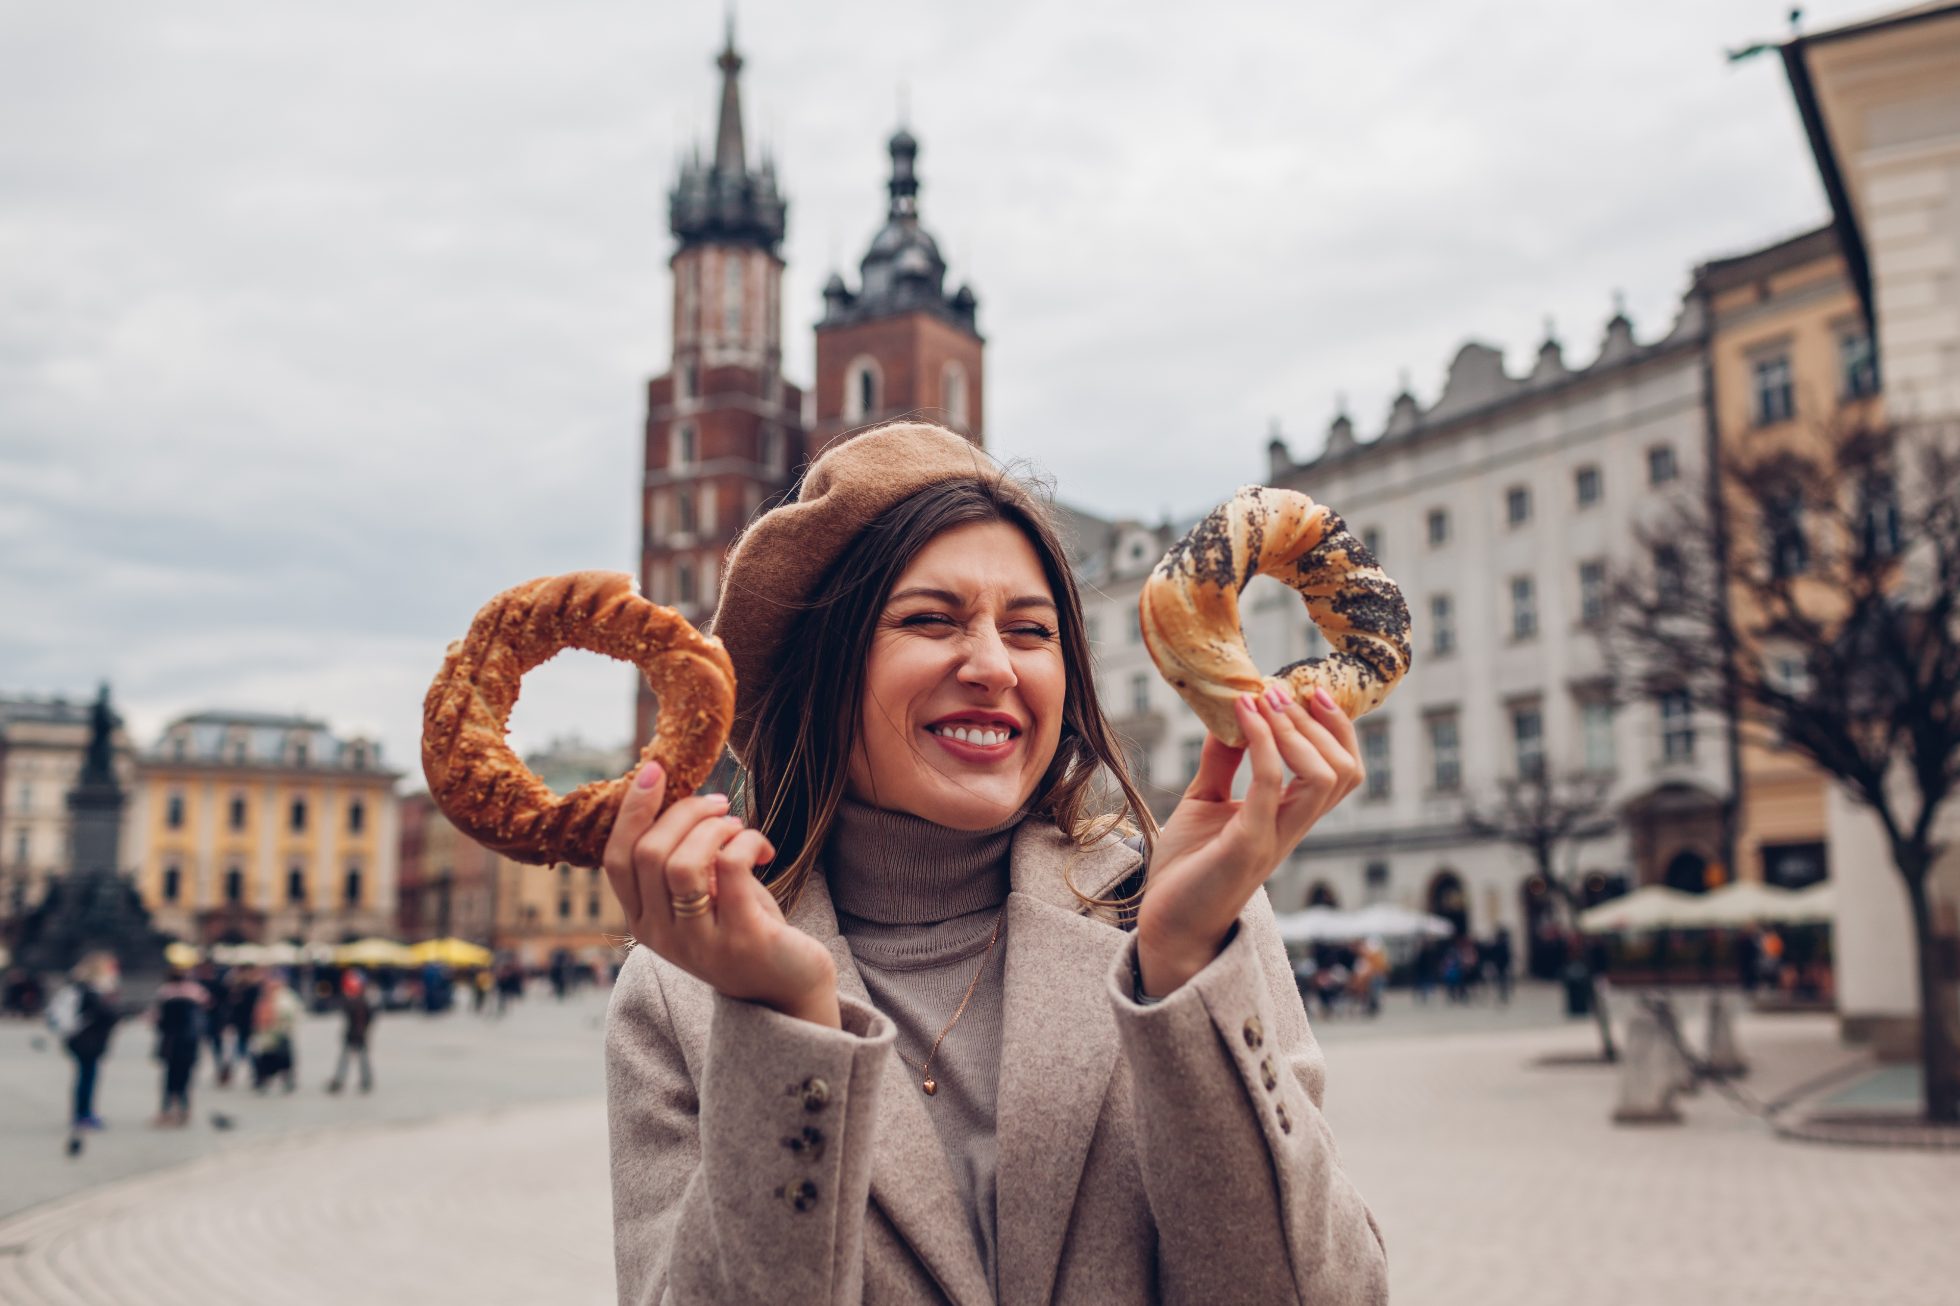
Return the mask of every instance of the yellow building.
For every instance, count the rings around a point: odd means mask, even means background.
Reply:
[[[398,847],[395,772],[383,767],[378,743],[363,737],[336,737],[322,721],[289,716],[213,711],[183,717],[167,727],[156,749],[138,759],[135,825],[137,886],[159,927],[196,942],[271,940],[334,941],[393,931]]]
[[[1709,316],[1709,357],[1713,427],[1724,451],[1747,456],[1793,443],[1875,402],[1878,380],[1870,335],[1834,229],[1825,227],[1746,254],[1705,264],[1697,273],[1697,287]],[[1828,876],[1827,778],[1810,763],[1744,723],[1737,755],[1740,807],[1733,877],[1798,887]],[[1801,543],[1793,545],[1788,564],[1800,572],[1805,564]]]

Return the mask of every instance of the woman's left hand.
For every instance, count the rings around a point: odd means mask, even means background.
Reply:
[[[1246,745],[1232,748],[1207,735],[1196,776],[1159,836],[1138,917],[1137,944],[1144,991],[1157,998],[1171,993],[1216,957],[1246,903],[1319,819],[1362,783],[1363,774],[1353,721],[1321,690],[1304,705],[1283,690],[1271,689],[1262,694],[1242,696],[1235,709]],[[1251,756],[1251,783],[1242,801],[1231,798],[1232,781],[1244,755]]]

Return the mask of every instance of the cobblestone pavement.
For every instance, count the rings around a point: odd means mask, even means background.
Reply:
[[[1608,1124],[1617,1084],[1608,1067],[1539,1067],[1539,1057],[1590,1047],[1590,1026],[1493,1028],[1454,1037],[1327,1034],[1331,1114],[1345,1163],[1386,1228],[1397,1304],[1651,1306],[1949,1303],[1960,1276],[1960,1241],[1951,1238],[1951,1211],[1960,1208],[1960,1160],[1949,1155],[1789,1144],[1708,1090],[1684,1102],[1684,1125],[1625,1130]],[[594,1096],[394,1124],[368,1123],[250,1143],[180,1166],[89,1190],[0,1222],[0,1301],[11,1303],[244,1303],[603,1302],[612,1300],[603,1108]],[[1765,1016],[1740,1023],[1754,1093],[1770,1098],[1847,1061],[1828,1019]]]

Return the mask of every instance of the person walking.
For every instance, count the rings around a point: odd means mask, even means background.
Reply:
[[[72,1098],[70,1153],[80,1152],[80,1132],[105,1127],[94,1107],[99,1063],[107,1052],[115,1025],[119,1019],[119,965],[112,954],[98,952],[85,955],[74,967],[69,982],[50,1003],[47,1019],[75,1064]]]
[[[243,966],[232,971],[228,977],[227,1020],[234,1039],[232,1050],[224,1058],[220,1073],[220,1086],[229,1085],[233,1066],[252,1064],[252,1044],[263,985],[263,973],[255,966]]]
[[[1508,926],[1500,925],[1496,930],[1487,952],[1488,962],[1499,1004],[1507,1006],[1511,998],[1512,974],[1515,959],[1511,935]]]
[[[267,972],[261,982],[254,1015],[251,1047],[254,1091],[263,1092],[274,1077],[281,1078],[285,1092],[290,1093],[296,1089],[296,1057],[295,1038],[298,1022],[303,1013],[299,998],[276,972]]]
[[[360,1073],[360,1091],[367,1094],[372,1088],[372,1074],[369,1047],[370,1029],[375,1009],[368,995],[365,978],[359,970],[350,970],[343,976],[341,1002],[344,1019],[342,1043],[334,1073],[327,1087],[327,1092],[337,1094],[343,1088],[350,1058],[358,1058]]]
[[[163,1066],[163,1084],[160,1110],[152,1125],[161,1128],[182,1127],[188,1123],[190,1110],[189,1089],[204,1034],[206,1015],[211,1003],[208,991],[181,968],[171,967],[154,1000],[153,1017],[157,1035],[156,1056]]]
[[[835,442],[810,466],[794,501],[760,516],[728,556],[714,627],[737,670],[733,752],[744,768],[741,804],[701,791],[664,806],[665,773],[649,762],[631,780],[601,861],[634,939],[608,1006],[606,1045],[616,1278],[620,1302],[887,1304],[1299,1302],[1375,1306],[1387,1301],[1387,1261],[1373,1216],[1341,1165],[1322,1105],[1326,1066],[1294,983],[1264,883],[1314,825],[1363,780],[1355,727],[1330,695],[1247,694],[1233,703],[1244,746],[1205,739],[1195,777],[1160,830],[1101,707],[1070,558],[1041,499],[955,431],[907,421]]]

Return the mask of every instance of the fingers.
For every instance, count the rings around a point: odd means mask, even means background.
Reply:
[[[602,864],[610,884],[630,923],[640,917],[642,904],[633,866],[632,849],[658,815],[665,787],[665,774],[659,763],[649,762],[641,767],[628,787],[602,856]]]
[[[1277,748],[1293,774],[1321,799],[1343,796],[1346,779],[1345,769],[1351,766],[1351,760],[1329,732],[1283,689],[1269,688],[1259,706],[1273,728]]]
[[[701,823],[719,817],[726,811],[728,800],[724,794],[696,794],[675,802],[646,829],[632,847],[631,868],[637,883],[642,919],[662,925],[671,921],[671,896],[666,875],[667,864],[685,837]]]
[[[741,821],[734,817],[717,817],[699,821],[686,834],[670,856],[665,859],[663,877],[671,911],[675,903],[698,901],[703,895],[712,895],[712,877],[721,849],[740,834],[743,828]],[[676,912],[677,920],[703,919],[712,914],[711,902],[711,912],[684,916]]]
[[[1233,780],[1245,752],[1245,748],[1228,745],[1208,733],[1203,740],[1198,770],[1183,796],[1199,801],[1220,802],[1230,800]]]
[[[1235,707],[1241,728],[1246,738],[1246,750],[1251,762],[1251,781],[1243,802],[1242,814],[1255,830],[1269,828],[1275,823],[1286,777],[1286,767],[1275,741],[1273,728],[1269,720],[1270,705],[1258,706],[1261,700],[1257,696],[1246,695],[1237,700]]]

